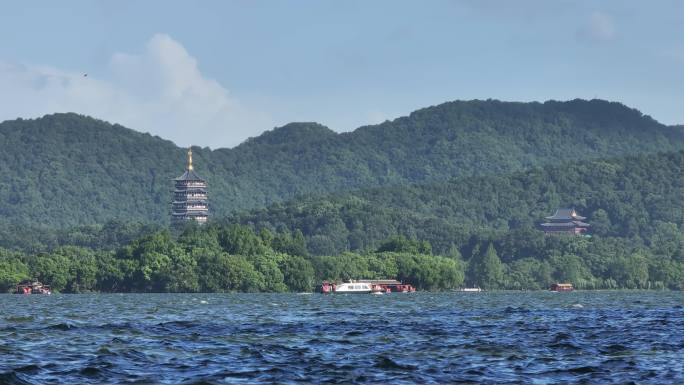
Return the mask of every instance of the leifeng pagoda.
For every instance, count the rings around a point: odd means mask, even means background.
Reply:
[[[557,209],[554,215],[545,218],[546,222],[540,225],[545,234],[568,234],[581,235],[588,230],[589,224],[584,222],[583,221],[587,218],[578,215],[574,208],[569,209]]]
[[[188,162],[185,172],[179,177],[174,179],[175,183],[174,197],[172,204],[172,224],[178,224],[191,220],[201,224],[206,223],[208,217],[207,184],[193,169],[192,156],[192,150],[188,148]]]

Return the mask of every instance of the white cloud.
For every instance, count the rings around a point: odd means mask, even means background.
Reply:
[[[614,40],[618,32],[615,22],[612,17],[604,13],[597,11],[593,11],[588,17],[584,22],[584,23],[577,31],[577,37],[583,40],[593,42],[602,42]]]
[[[179,145],[186,146],[191,144],[215,147],[234,146],[248,137],[257,135],[273,126],[273,120],[266,114],[248,108],[216,81],[203,76],[198,67],[196,59],[189,55],[183,46],[167,35],[159,34],[152,37],[141,54],[115,53],[101,77],[68,71],[45,66],[14,64],[0,61],[0,120],[35,117],[56,112],[77,112],[120,124],[141,131],[146,131],[173,141]]]

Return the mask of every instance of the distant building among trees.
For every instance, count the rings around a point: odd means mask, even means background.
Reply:
[[[192,159],[192,150],[188,148],[188,162],[185,172],[179,177],[174,179],[175,183],[174,195],[172,205],[172,210],[171,219],[173,224],[180,224],[190,220],[202,224],[207,222],[208,214],[207,183],[194,171]]]
[[[586,218],[578,214],[574,208],[558,208],[553,216],[545,217],[546,221],[540,225],[541,229],[547,234],[568,234],[581,235],[585,233],[590,225],[587,223],[583,222]]]

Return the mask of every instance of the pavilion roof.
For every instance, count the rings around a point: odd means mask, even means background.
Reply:
[[[583,220],[587,219],[577,214],[574,208],[562,208],[555,210],[557,211],[551,216],[545,218],[548,220]]]
[[[176,181],[204,181],[194,170],[190,169],[191,170],[186,170],[182,175],[177,178],[173,179]]]
[[[583,227],[588,227],[591,225],[589,224],[584,222],[578,221],[571,221],[567,222],[556,222],[542,223],[541,226],[544,227],[566,228]]]

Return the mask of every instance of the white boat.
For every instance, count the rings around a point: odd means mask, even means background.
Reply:
[[[341,294],[381,294],[390,293],[394,291],[411,292],[416,291],[411,285],[392,280],[352,280],[344,283],[337,284],[333,282],[324,281],[316,290],[324,294],[338,293]]]
[[[459,291],[464,292],[481,292],[482,290],[482,289],[478,287],[473,287],[475,288],[463,288],[459,289]]]
[[[347,282],[336,285],[333,292],[339,294],[367,294],[372,292],[372,288],[370,283],[360,282]]]

